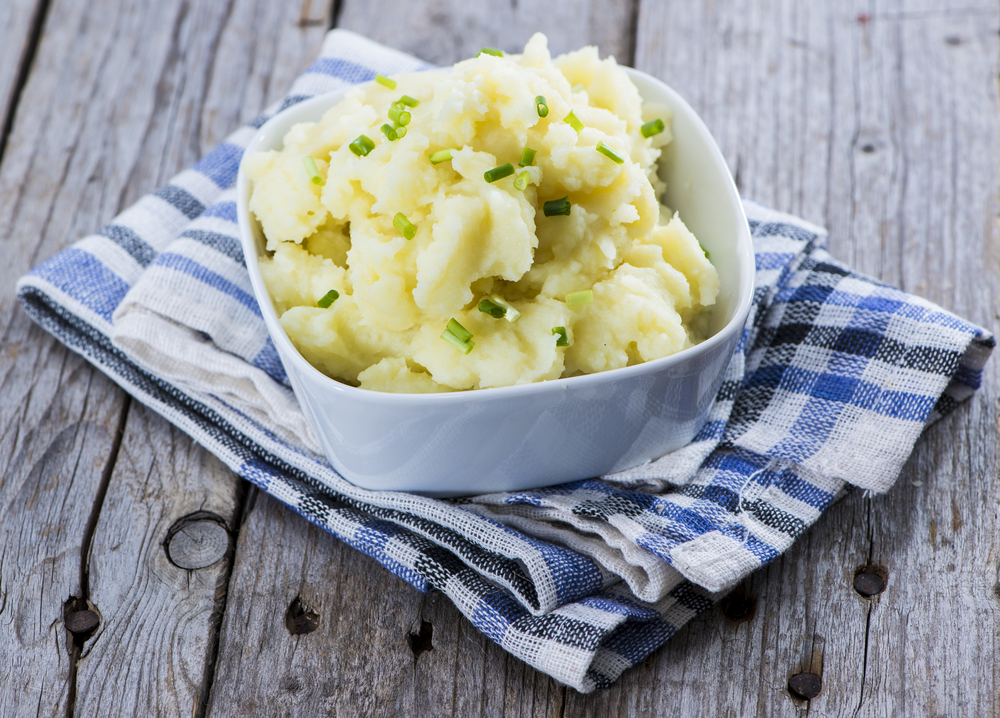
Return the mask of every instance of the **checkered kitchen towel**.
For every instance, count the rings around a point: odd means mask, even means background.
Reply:
[[[112,223],[38,266],[18,283],[19,299],[35,320],[212,451],[238,473],[417,587],[445,592],[477,627],[516,656],[583,692],[606,685],[663,643],[725,588],[785,551],[849,483],[878,492],[890,487],[923,428],[974,392],[994,342],[992,335],[922,300],[856,274],[824,253],[825,234],[813,225],[746,203],[756,249],[757,287],[753,311],[707,424],[692,444],[658,461],[619,475],[537,490],[448,501],[397,493],[363,491],[345,482],[319,454],[291,392],[254,300],[238,238],[233,186],[243,147],[274,108],[251,125],[239,130],[197,164],[119,215]],[[330,32],[320,58],[298,79],[281,107],[373,76],[425,68],[423,63],[342,30]]]

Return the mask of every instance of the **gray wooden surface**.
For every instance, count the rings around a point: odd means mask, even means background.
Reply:
[[[32,324],[12,296],[16,278],[161,183],[280,95],[316,52],[328,26],[346,27],[439,64],[452,62],[489,45],[514,51],[536,30],[544,30],[556,52],[593,42],[622,61],[659,76],[686,96],[716,135],[744,195],[830,227],[832,252],[862,270],[934,301],[996,332],[1000,317],[998,58],[1000,54],[1000,3],[971,0],[889,2],[613,0],[490,3],[453,0],[230,1],[194,0],[5,0],[0,6],[0,226],[5,258],[0,278],[0,715],[569,716],[610,715],[1000,716],[999,361],[992,359],[982,391],[925,434],[893,491],[875,498],[854,493],[832,508],[792,550],[736,589],[749,614],[734,621],[719,607],[704,614],[607,691],[583,697],[510,657],[475,630],[440,594],[423,595],[240,481],[201,448]],[[886,591],[866,600],[851,585],[858,568],[873,565],[886,579]],[[821,676],[822,690],[809,702],[789,694],[789,678],[803,672]],[[66,630],[91,616],[100,621],[90,634]]]

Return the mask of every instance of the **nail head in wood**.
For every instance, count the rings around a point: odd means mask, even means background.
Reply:
[[[207,512],[198,512],[177,520],[170,530],[165,543],[168,556],[172,563],[182,569],[195,570],[205,568],[214,564],[224,557],[229,549],[229,533],[222,518]]]
[[[793,675],[788,682],[788,689],[793,696],[805,700],[810,700],[818,696],[822,689],[822,679],[816,674],[803,672]]]
[[[858,594],[866,598],[879,594],[885,590],[886,585],[885,578],[877,572],[873,570],[862,570],[855,574],[853,582],[853,587]]]
[[[721,609],[724,616],[730,620],[738,622],[748,620],[752,617],[756,603],[754,599],[741,592],[733,592],[721,601]]]
[[[408,637],[409,643],[415,659],[419,658],[421,654],[427,651],[433,650],[433,645],[432,641],[433,633],[433,625],[427,621],[422,621],[419,632],[411,632]]]
[[[100,622],[98,614],[91,610],[79,610],[67,614],[65,620],[66,628],[75,635],[88,634],[94,631],[98,626]]]

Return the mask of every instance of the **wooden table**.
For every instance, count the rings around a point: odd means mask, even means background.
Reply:
[[[895,488],[884,496],[848,495],[784,556],[745,581],[729,608],[709,610],[609,690],[583,696],[512,658],[478,632],[441,595],[423,595],[237,478],[214,458],[29,321],[12,294],[16,278],[163,182],[279,96],[316,53],[327,27],[346,27],[433,62],[450,63],[489,45],[516,51],[536,29],[546,31],[555,52],[595,42],[604,53],[662,78],[688,98],[716,135],[743,194],[830,228],[832,253],[868,274],[926,297],[996,332],[1000,310],[998,66],[1000,9],[996,0],[850,2],[809,0],[628,0],[471,2],[456,0],[228,0],[3,0],[0,7],[0,235],[3,239],[0,370],[0,715],[141,716],[337,715],[469,716],[712,715],[1000,716],[1000,490],[997,443],[1000,360],[992,359],[982,391],[923,436]],[[874,565],[888,583],[884,592],[865,599],[853,587],[856,569]],[[789,694],[789,679],[801,672],[820,676],[822,690],[808,703]]]

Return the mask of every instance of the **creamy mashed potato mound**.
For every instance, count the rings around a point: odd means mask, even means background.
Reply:
[[[664,188],[655,171],[662,147],[671,141],[669,109],[644,103],[624,70],[589,47],[551,59],[544,35],[536,34],[520,56],[481,55],[446,70],[397,75],[394,90],[375,82],[353,89],[318,122],[298,124],[285,135],[283,150],[254,153],[244,165],[253,187],[250,208],[263,227],[269,255],[259,265],[285,331],[306,360],[331,377],[367,389],[390,392],[439,392],[514,385],[620,368],[673,354],[706,338],[708,312],[720,288],[717,273],[693,234],[658,202]],[[390,142],[380,129],[403,94],[417,99],[405,136]],[[498,295],[521,313],[514,323],[479,310],[481,300]],[[473,348],[467,353],[441,338],[452,318],[472,334]],[[569,197],[570,215],[545,216],[544,202]],[[487,183],[484,172],[510,162],[516,174]],[[359,156],[348,146],[363,134],[375,143],[368,155]],[[642,135],[642,124],[660,117],[667,129],[647,139]],[[417,228],[409,241],[392,222],[398,212]],[[593,302],[570,307],[565,295],[592,289]],[[313,183],[303,162],[312,156],[323,184]],[[537,150],[531,167],[518,167],[525,146]],[[452,148],[451,160],[432,165],[430,154]],[[621,165],[596,149],[600,141],[621,157]],[[326,309],[317,304],[333,288],[340,296]],[[535,96],[546,98],[548,116],[539,117]],[[556,326],[565,329],[568,346],[557,346]],[[583,126],[578,132],[566,119],[572,110]],[[513,183],[526,171],[527,185],[520,191]]]

